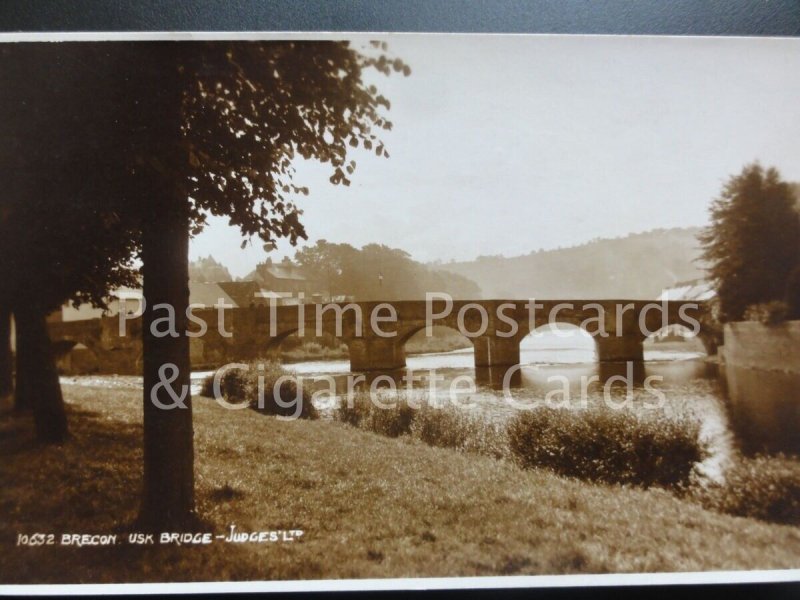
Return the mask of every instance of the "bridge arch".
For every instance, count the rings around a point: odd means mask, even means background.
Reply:
[[[674,323],[661,328],[647,337],[644,342],[645,346],[644,360],[657,360],[667,353],[704,354],[708,356],[714,353],[715,348],[712,340],[700,332],[695,333],[686,325],[679,323]]]
[[[436,354],[441,355],[434,361],[440,368],[459,367],[463,366],[464,356],[468,356],[470,367],[474,366],[474,359],[475,345],[474,338],[467,337],[454,326],[447,324],[439,324],[428,326],[423,323],[407,328],[401,332],[396,342],[399,353],[406,362],[409,357],[419,354]],[[452,358],[447,356],[454,353]]]
[[[598,351],[598,340],[592,334],[579,324],[568,320],[542,324],[528,331],[520,340],[520,363],[543,362],[591,362],[597,359]]]

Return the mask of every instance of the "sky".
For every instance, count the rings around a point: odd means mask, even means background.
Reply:
[[[369,80],[393,103],[388,114],[394,130],[380,134],[391,156],[388,160],[360,150],[352,154],[358,165],[350,187],[329,184],[330,167],[310,162],[297,163],[295,182],[310,187],[310,196],[298,198],[310,244],[319,239],[361,246],[376,242],[403,249],[419,262],[470,260],[480,255],[518,256],[536,250],[577,245],[598,237],[616,237],[650,229],[707,224],[709,201],[718,194],[724,181],[754,159],[779,169],[786,180],[800,181],[800,39],[593,36],[414,35],[354,37],[357,48],[367,39],[387,40],[390,54],[401,58],[412,68],[411,76],[370,74]],[[191,259],[211,254],[237,276],[244,276],[267,257],[293,256],[295,249],[283,242],[268,256],[258,239],[241,251],[242,236],[222,218],[211,218],[209,227],[191,242]]]

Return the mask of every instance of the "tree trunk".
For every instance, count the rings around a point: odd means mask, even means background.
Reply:
[[[7,305],[0,304],[0,398],[10,394],[13,390],[12,362],[11,339],[11,315],[10,310]]]
[[[188,277],[188,254],[189,232],[188,199],[181,203],[170,198],[145,226],[143,233],[143,282],[146,307],[143,316],[144,396],[144,485],[138,525],[149,530],[160,531],[176,531],[180,527],[194,522],[193,432],[190,387],[190,362],[189,339],[186,335],[186,310],[189,300]],[[178,336],[157,337],[151,329],[154,320],[169,315],[163,304],[174,308],[174,329]],[[158,325],[156,333],[168,330],[162,320]],[[181,204],[180,210],[172,210],[176,204]]]
[[[40,441],[47,443],[62,443],[68,435],[66,414],[51,342],[47,331],[46,314],[33,308],[24,307],[14,310],[16,330],[17,354],[17,386],[16,403],[18,408],[32,408],[37,436]]]
[[[15,357],[15,377],[14,400],[14,409],[19,412],[25,412],[31,410],[32,406],[31,394],[29,382],[31,378],[30,374],[35,372],[35,367],[31,366],[33,359],[27,350],[26,341],[20,334],[19,326],[17,324],[19,319],[15,314],[14,318],[15,326],[15,340],[16,344]]]

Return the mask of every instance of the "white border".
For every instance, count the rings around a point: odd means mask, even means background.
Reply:
[[[612,586],[795,582],[800,581],[800,569],[771,570],[573,575],[358,579],[165,583],[63,584],[0,584],[0,595],[167,594],[184,593],[261,592],[419,590]],[[739,39],[762,43],[793,41],[800,44],[800,39],[791,37],[645,35],[549,34],[382,32],[245,32],[26,32],[0,33],[0,43],[21,42],[98,41],[286,40],[309,39],[340,40],[369,40],[378,37],[414,36],[523,37],[622,37],[721,40]]]
[[[72,595],[95,594],[111,595],[132,594],[151,594],[247,592],[299,592],[411,590],[534,588],[588,587],[711,584],[797,582],[800,577],[800,569],[783,570],[735,571],[575,575],[512,576],[364,579],[216,582],[88,584],[32,584],[0,586],[0,595]]]

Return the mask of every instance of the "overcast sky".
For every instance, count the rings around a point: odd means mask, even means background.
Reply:
[[[753,160],[777,167],[787,179],[800,181],[800,39],[404,35],[387,37],[391,54],[401,57],[412,69],[411,76],[370,77],[393,104],[389,116],[395,128],[382,136],[392,157],[387,160],[356,151],[357,168],[350,187],[330,185],[328,170],[315,164],[298,165],[297,183],[311,187],[311,195],[299,199],[311,243],[320,238],[359,246],[375,242],[407,250],[417,261],[468,260],[483,254],[521,255],[537,249],[573,246],[597,237],[613,237],[660,227],[702,225],[707,222],[707,207],[725,179]],[[240,251],[241,236],[223,220],[212,220],[211,226],[191,243],[191,258],[211,254],[240,277],[267,257],[259,241]],[[274,260],[295,251],[284,243],[272,255]]]

